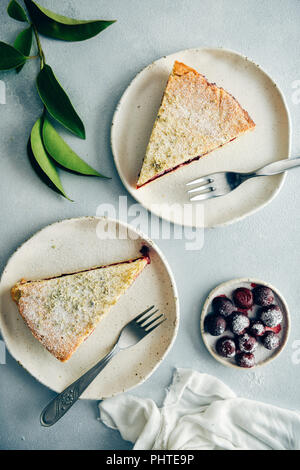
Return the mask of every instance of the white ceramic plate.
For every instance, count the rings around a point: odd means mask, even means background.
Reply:
[[[112,396],[127,390],[141,383],[151,374],[164,358],[176,337],[179,320],[179,306],[176,285],[169,267],[165,258],[153,242],[124,224],[103,218],[88,217],[66,220],[50,225],[36,234],[19,248],[10,259],[3,273],[0,285],[1,310],[0,317],[0,328],[8,349],[15,359],[38,380],[56,392],[60,392],[81,375],[109,351],[117,338],[122,326],[153,303],[164,313],[167,319],[161,326],[134,347],[117,355],[101,373],[84,393],[82,398],[95,399]],[[150,247],[151,264],[147,266],[131,287],[103,319],[92,334],[78,349],[67,363],[61,363],[45,350],[33,336],[19,314],[16,306],[10,297],[10,288],[22,278],[33,280],[85,269],[97,265],[104,265],[137,257],[143,243]],[[128,238],[120,240],[100,239],[103,227],[110,229],[116,228],[124,230],[128,227]]]
[[[230,331],[226,330],[223,335],[216,337],[211,335],[205,331],[204,323],[206,315],[212,312],[211,302],[216,296],[224,295],[232,300],[232,292],[239,287],[244,287],[252,289],[254,285],[261,285],[271,288],[275,295],[275,303],[281,308],[283,315],[283,320],[281,324],[281,330],[278,335],[280,339],[280,346],[275,350],[271,351],[264,348],[259,339],[258,340],[259,344],[257,350],[255,351],[256,365],[255,367],[264,365],[274,359],[283,351],[288,339],[290,327],[290,318],[288,306],[283,296],[275,287],[268,283],[256,279],[246,278],[241,278],[228,281],[221,284],[211,291],[206,300],[202,310],[200,326],[201,328],[201,334],[205,345],[212,356],[222,364],[229,367],[233,367],[239,370],[249,370],[236,365],[234,357],[233,359],[222,358],[216,351],[216,342],[223,336],[228,336],[233,338],[234,336]],[[255,318],[259,306],[254,306],[249,313],[249,318]]]
[[[273,199],[283,184],[284,175],[252,179],[230,194],[223,197],[196,204],[204,206],[204,222],[198,217],[196,210],[183,220],[183,206],[189,203],[185,185],[188,181],[210,173],[225,170],[250,171],[277,160],[288,158],[290,154],[290,119],[285,101],[280,91],[272,80],[262,69],[247,58],[237,53],[221,49],[192,49],[179,52],[160,59],[147,67],[136,76],[121,98],[113,119],[111,136],[113,153],[117,169],[126,188],[134,198],[150,211],[172,222],[190,226],[213,227],[234,222],[260,209]],[[167,80],[175,60],[182,61],[205,75],[210,82],[214,82],[231,93],[249,113],[256,123],[255,131],[246,134],[203,158],[166,175],[137,190],[135,186],[148,142]],[[165,205],[179,204],[181,209],[171,211]]]

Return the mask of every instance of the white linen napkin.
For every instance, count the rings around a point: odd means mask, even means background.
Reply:
[[[221,450],[263,450],[267,449],[280,450],[288,449],[300,450],[300,413],[251,400],[237,397],[223,382],[213,376],[186,369],[177,369],[174,374],[172,383],[168,391],[162,408],[158,408],[154,401],[124,394],[99,402],[100,418],[104,424],[114,429],[118,429],[125,440],[135,443],[134,450],[140,450],[150,449],[157,450]]]

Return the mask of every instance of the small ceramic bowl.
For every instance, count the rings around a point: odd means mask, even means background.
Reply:
[[[202,312],[200,325],[201,329],[201,334],[205,345],[210,353],[217,361],[226,366],[235,368],[241,370],[250,370],[255,367],[264,365],[276,358],[283,350],[287,342],[290,328],[290,316],[287,304],[283,296],[275,287],[270,284],[260,280],[249,278],[241,278],[228,281],[221,284],[212,290],[205,301]],[[217,353],[216,348],[216,344],[219,339],[226,336],[234,338],[234,335],[227,329],[221,336],[212,336],[205,330],[204,323],[206,316],[212,312],[212,300],[216,297],[224,295],[232,300],[232,292],[239,287],[245,287],[251,289],[258,285],[269,287],[273,291],[275,298],[275,303],[282,309],[283,319],[281,325],[281,330],[278,334],[280,340],[280,344],[278,348],[274,350],[269,350],[265,348],[258,337],[258,346],[254,354],[256,361],[255,366],[250,369],[241,367],[236,364],[235,358],[224,358]],[[247,312],[250,319],[255,319],[259,306],[255,305]]]

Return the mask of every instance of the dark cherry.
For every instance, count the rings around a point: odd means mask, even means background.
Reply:
[[[265,327],[263,323],[259,320],[253,320],[250,326],[250,328],[249,330],[252,335],[259,337],[264,335],[265,331]]]
[[[253,293],[254,303],[260,306],[265,307],[270,305],[274,303],[274,299],[275,300],[273,291],[269,288],[264,286],[258,286],[253,289]]]
[[[236,357],[236,361],[239,366],[245,368],[252,368],[255,364],[255,358],[254,354],[250,353],[246,353],[242,352],[244,353],[239,353]]]
[[[280,324],[282,322],[283,316],[280,308],[276,305],[269,305],[269,306],[261,308],[258,313],[260,319],[264,324],[265,326],[273,328]]]
[[[278,335],[271,331],[268,331],[263,338],[262,342],[264,347],[269,350],[273,350],[279,347],[280,341]]]
[[[226,317],[230,315],[235,309],[235,308],[231,300],[226,297],[220,296],[219,297],[215,297],[212,302],[212,306],[214,313],[218,314],[223,315]]]
[[[236,312],[231,315],[231,316],[229,320],[229,325],[230,329],[233,333],[237,335],[241,335],[245,333],[246,329],[250,326],[250,321],[248,317],[244,314],[242,313]]]
[[[151,261],[149,253],[149,247],[145,245],[143,245],[140,251],[140,253],[144,256],[147,261],[147,264],[151,264]]]
[[[242,287],[241,288],[237,288],[233,293],[233,299],[236,306],[243,309],[248,309],[252,308],[253,304],[253,296],[252,291],[246,288]]]
[[[207,315],[205,319],[205,330],[213,336],[219,336],[224,333],[224,332],[226,328],[226,322],[225,318],[221,315],[218,315],[213,313],[208,315]]]
[[[235,343],[233,339],[228,337],[223,337],[218,340],[216,345],[216,349],[219,355],[226,358],[231,358],[235,356],[236,352],[236,347]]]
[[[241,336],[239,336],[238,341],[239,350],[242,352],[248,353],[252,353],[256,350],[258,345],[257,341],[255,337],[251,336],[247,333],[246,333]]]

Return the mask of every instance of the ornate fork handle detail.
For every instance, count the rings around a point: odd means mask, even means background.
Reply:
[[[105,367],[109,362],[119,351],[123,351],[132,347],[161,325],[166,319],[163,314],[157,315],[160,309],[152,310],[156,307],[153,305],[145,310],[130,321],[123,327],[113,348],[105,357],[68,387],[51,401],[42,412],[40,419],[42,425],[48,427],[54,424],[71,408],[86,389],[96,377]]]
[[[116,345],[108,354],[93,367],[58,395],[46,406],[41,415],[41,424],[47,427],[51,426],[57,422],[76,402],[82,394],[99,373],[109,362],[112,358],[119,350]]]

